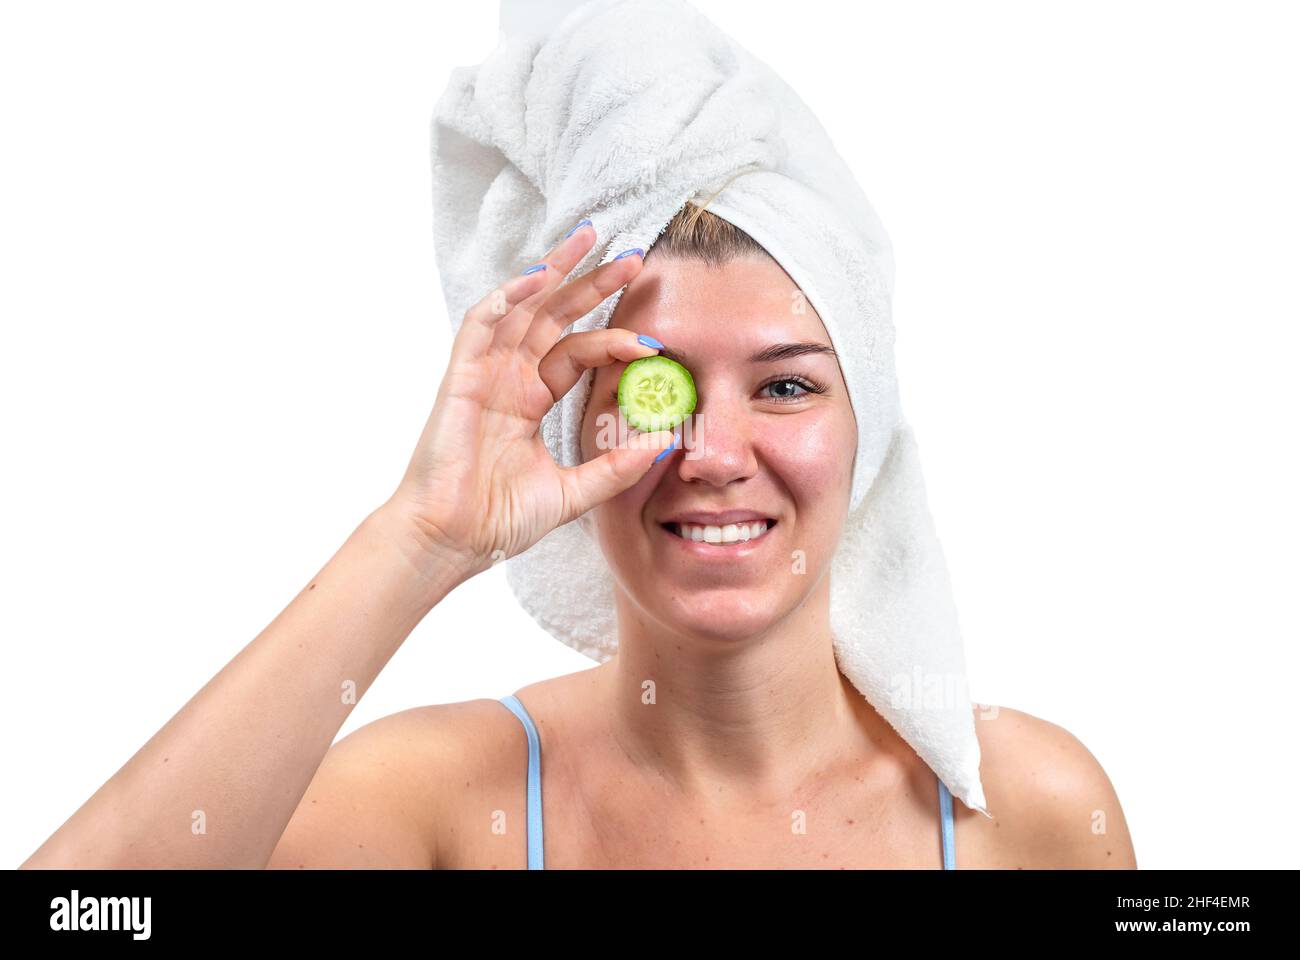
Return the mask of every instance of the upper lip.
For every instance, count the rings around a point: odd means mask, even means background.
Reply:
[[[693,511],[678,513],[664,519],[662,523],[686,523],[709,526],[723,526],[729,524],[749,523],[758,521],[774,519],[770,515],[759,511],[741,509],[719,512]]]

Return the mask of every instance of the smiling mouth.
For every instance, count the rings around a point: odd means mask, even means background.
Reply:
[[[719,526],[671,522],[659,524],[663,529],[684,540],[719,547],[727,547],[752,542],[766,536],[776,524],[777,520],[770,518],[763,520]]]

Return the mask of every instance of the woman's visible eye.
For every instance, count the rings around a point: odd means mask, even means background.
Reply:
[[[802,389],[805,393],[818,394],[825,392],[826,387],[797,375],[788,374],[770,381],[762,386],[759,390],[766,390],[772,387],[782,387],[782,392],[777,395],[768,394],[765,398],[782,403],[794,402],[804,394],[789,392],[791,385]]]

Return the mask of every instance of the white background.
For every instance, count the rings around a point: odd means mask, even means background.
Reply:
[[[1300,867],[1290,810],[1296,793],[1297,392],[1299,217],[1296,17],[1285,3],[698,2],[698,8],[782,74],[818,114],[885,221],[898,263],[895,317],[904,407],[919,437],[933,511],[952,571],[975,699],[1024,710],[1068,728],[1097,755],[1119,791],[1142,867]],[[430,409],[451,339],[432,255],[429,118],[452,66],[482,61],[496,40],[496,4],[281,2],[14,3],[0,7],[0,424],[0,621],[8,695],[0,702],[5,778],[0,864],[19,864],[284,607],[396,485]],[[543,632],[516,606],[497,567],[458,589],[417,628],[339,732],[414,705],[502,696],[536,680],[593,665]]]

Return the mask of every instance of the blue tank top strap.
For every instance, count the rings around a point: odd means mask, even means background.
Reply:
[[[527,804],[527,869],[544,869],[543,825],[542,811],[540,751],[540,738],[532,719],[522,703],[514,694],[500,698],[500,702],[512,711],[525,727],[528,743],[527,786],[526,790]]]
[[[955,869],[955,858],[952,797],[950,792],[945,783],[939,778],[938,783],[941,820],[941,840],[943,859],[943,869],[948,870]]]

